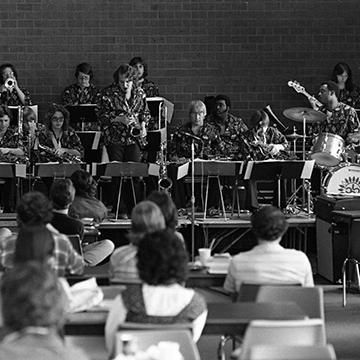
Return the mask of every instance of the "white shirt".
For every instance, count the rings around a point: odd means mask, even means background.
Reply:
[[[238,292],[242,282],[251,283],[273,284],[282,283],[299,283],[303,286],[314,286],[311,266],[306,254],[300,251],[292,249],[287,249],[283,247],[276,241],[263,242],[253,248],[252,250],[238,254],[232,258],[224,285],[225,290],[234,293]]]

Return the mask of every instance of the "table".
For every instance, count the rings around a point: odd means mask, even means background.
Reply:
[[[243,332],[248,324],[253,320],[301,320],[307,318],[304,312],[296,303],[264,303],[245,302],[241,303],[208,303],[208,316],[203,334],[221,335],[226,334],[239,334]],[[88,311],[79,313],[69,314],[65,327],[65,335],[103,335],[105,322],[107,317],[107,311]]]

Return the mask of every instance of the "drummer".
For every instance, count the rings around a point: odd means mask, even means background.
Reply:
[[[337,84],[333,81],[329,80],[321,84],[318,95],[319,100],[324,105],[319,108],[319,110],[327,115],[325,122],[314,124],[310,130],[310,135],[323,132],[339,135],[344,139],[347,144],[352,143],[351,134],[359,130],[359,120],[356,112],[354,108],[339,101],[339,96],[340,90]]]

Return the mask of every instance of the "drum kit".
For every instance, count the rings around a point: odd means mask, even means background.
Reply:
[[[328,133],[321,133],[314,139],[310,157],[320,169],[321,177],[321,192],[331,195],[340,196],[346,195],[353,196],[360,195],[360,165],[348,162],[348,154],[352,147],[345,147],[344,139],[339,135]],[[283,111],[284,116],[293,121],[302,123],[303,127],[303,135],[297,134],[295,126],[293,133],[286,137],[294,143],[294,152],[296,149],[296,141],[302,138],[302,156],[305,161],[308,157],[305,149],[306,139],[310,137],[306,135],[306,125],[320,123],[326,120],[326,114],[309,108],[298,107],[287,109]],[[352,144],[358,144],[360,141],[360,133],[354,133],[349,135],[349,139]],[[327,175],[323,176],[323,171],[327,171]]]

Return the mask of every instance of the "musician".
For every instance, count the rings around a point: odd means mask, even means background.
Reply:
[[[278,158],[287,157],[289,150],[289,145],[285,137],[277,128],[270,126],[270,122],[268,114],[263,110],[256,110],[253,114],[250,120],[251,128],[244,133],[244,137],[247,141],[248,148],[243,149],[251,160],[263,160],[271,158]],[[246,208],[251,211],[258,209],[259,206],[257,198],[257,192],[256,181],[252,180],[248,181],[244,180],[244,184],[246,189],[245,202]],[[278,193],[278,187],[276,182],[274,182],[274,204],[277,205]],[[280,200],[280,207],[283,208],[285,206],[286,200],[283,195]]]
[[[38,143],[39,145],[38,150],[39,162],[59,161],[62,162],[72,162],[83,157],[84,150],[79,137],[73,129],[69,127],[69,112],[62,105],[52,104],[45,116],[45,126],[38,132]],[[46,148],[41,148],[42,145]]]
[[[270,121],[267,113],[263,110],[256,110],[250,119],[251,129],[244,133],[244,137],[249,140],[250,146],[253,146],[255,154],[261,152],[260,157],[266,158],[279,156],[280,152],[286,152],[289,150],[289,146],[288,142],[285,137],[277,128],[270,126]],[[251,160],[261,160],[255,158]]]
[[[195,158],[203,158],[207,159],[208,157],[217,153],[220,140],[219,133],[214,125],[204,122],[206,115],[206,105],[200,100],[195,100],[190,102],[189,111],[189,121],[177,129],[174,133],[172,141],[169,145],[169,154],[170,160],[175,161],[187,159],[191,159],[191,145],[194,139]]]
[[[190,102],[189,111],[189,121],[177,129],[174,133],[173,139],[170,143],[168,149],[169,157],[171,161],[181,162],[191,158],[191,148],[192,142],[194,142],[195,158],[201,158],[206,159],[218,153],[220,140],[219,133],[214,126],[204,121],[206,114],[206,105],[200,100],[195,100]],[[187,202],[189,195],[189,190],[185,185],[183,179],[177,181],[177,169],[170,166],[168,174],[173,182],[174,200],[178,209],[186,208]],[[209,198],[210,207],[216,203],[216,199]],[[201,198],[200,193],[196,198],[197,202]],[[210,195],[217,194],[214,190]],[[196,189],[198,194],[199,189]],[[198,205],[201,206],[200,202]]]
[[[147,97],[154,97],[159,96],[159,90],[158,88],[153,81],[147,79],[148,73],[148,66],[146,62],[140,57],[133,57],[130,61],[129,65],[133,67],[137,70],[138,76],[138,84],[145,92]]]
[[[7,63],[0,66],[0,104],[10,106],[31,105],[32,103],[29,91],[25,89],[19,87],[18,80],[18,75],[14,65]],[[12,86],[9,86],[9,83],[6,81],[11,78]]]
[[[329,80],[321,84],[318,96],[320,101],[323,105],[318,110],[328,115],[327,116],[327,120],[319,124],[315,124],[310,130],[310,134],[315,134],[321,132],[336,134],[342,137],[347,144],[351,142],[349,135],[353,133],[359,129],[359,120],[355,109],[350,106],[339,101],[340,92],[339,87],[334,81]]]
[[[6,105],[0,105],[0,162],[18,162],[23,160],[24,152],[22,149],[23,148],[22,139],[18,132],[16,128],[10,127],[11,118],[12,116],[11,112]],[[2,205],[4,208],[4,212],[13,212],[15,207],[14,196],[14,179],[4,179],[5,182],[1,190]]]
[[[145,144],[147,128],[150,117],[150,113],[147,106],[145,92],[137,83],[137,71],[131,66],[127,64],[121,64],[115,72],[113,76],[114,80],[113,84],[103,90],[99,105],[99,117],[104,137],[104,141],[109,157],[109,161],[134,162],[140,162],[141,158],[141,147]],[[125,203],[121,201],[121,217],[125,218],[131,211],[131,191],[124,191],[127,197],[125,201],[128,205],[126,210]],[[119,183],[117,178],[113,183],[115,187]],[[138,136],[134,136],[135,129],[139,133]],[[115,209],[116,198],[114,201],[114,209]]]
[[[340,63],[336,64],[333,70],[331,78],[332,81],[336,82],[339,88],[339,95],[338,99],[339,101],[348,105],[356,109],[360,109],[360,87],[353,83],[351,67],[349,65],[343,62],[338,62]]]
[[[91,65],[85,62],[77,65],[75,71],[76,83],[73,84],[65,88],[62,94],[62,104],[65,106],[72,106],[84,104],[96,104],[100,95],[100,91],[92,84],[93,76],[93,71]]]
[[[217,95],[215,98],[215,109],[214,113],[209,116],[208,122],[216,128],[220,134],[221,142],[219,146],[220,152],[219,156],[226,157],[238,158],[239,154],[239,150],[240,146],[239,139],[244,132],[248,130],[247,126],[241,118],[235,116],[230,113],[231,107],[231,101],[229,97],[225,95]]]

